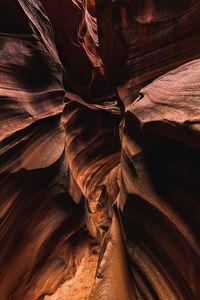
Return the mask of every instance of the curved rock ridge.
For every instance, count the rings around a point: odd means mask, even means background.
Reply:
[[[104,71],[101,58],[98,49],[99,41],[98,43],[97,22],[94,13],[94,1],[83,1],[76,0],[64,1],[42,0],[45,8],[52,23],[55,35],[55,40],[59,55],[65,69],[63,81],[66,89],[67,90],[84,97],[86,102],[102,102],[102,98],[112,93],[113,93],[112,88],[104,76]],[[93,16],[88,12],[92,10]]]
[[[5,6],[12,17],[15,5],[24,19],[15,19],[16,33],[2,25],[0,37],[1,41],[0,72],[1,124],[0,133],[1,137],[0,156],[1,214],[1,248],[0,252],[1,262],[1,286],[0,299],[37,299],[55,291],[61,282],[74,276],[76,268],[92,240],[85,229],[84,204],[81,191],[74,181],[73,177],[69,172],[68,162],[65,156],[65,131],[61,123],[61,116],[64,106],[64,98],[65,92],[62,81],[62,67],[58,57],[54,42],[50,23],[40,3],[29,1],[10,1],[10,8]]]
[[[108,0],[106,6],[104,1],[96,1],[96,6],[99,34],[99,46],[106,74],[113,83],[118,86],[118,92],[120,97],[126,106],[132,103],[137,97],[141,88],[150,83],[151,81],[170,70],[172,70],[187,62],[200,58],[199,49],[200,45],[199,34],[199,23],[198,19],[200,8],[200,1],[178,1],[174,2],[170,0],[163,3],[154,0],[136,1],[114,1]],[[115,53],[114,57],[111,53]]]
[[[200,1],[161,1],[147,0],[141,1],[117,0],[113,1],[67,0],[58,1],[46,0],[7,0],[0,3],[0,196],[0,300],[96,300],[166,300],[198,300],[200,293],[199,281],[200,271],[199,215],[200,211],[199,197],[200,165],[200,52],[199,25]]]

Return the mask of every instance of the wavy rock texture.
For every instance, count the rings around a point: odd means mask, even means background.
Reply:
[[[0,3],[0,140],[0,233],[0,300],[82,299],[123,300],[146,299],[199,300],[200,254],[199,234],[200,196],[199,184],[200,178],[200,50],[199,27],[200,1],[156,1],[152,0],[136,1],[95,1],[71,0],[56,1],[50,0],[7,0]]]

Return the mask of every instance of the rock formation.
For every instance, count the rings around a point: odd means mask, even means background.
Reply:
[[[87,261],[96,269],[95,273],[88,282],[87,291],[70,296],[69,287],[55,299],[147,300],[198,300],[200,296],[200,245],[199,241],[200,219],[200,159],[199,155],[200,147],[200,0],[170,1],[142,0],[95,0],[3,0],[0,4],[0,130],[0,232],[0,300],[42,300],[53,299],[60,286],[74,278],[73,288],[90,273]]]

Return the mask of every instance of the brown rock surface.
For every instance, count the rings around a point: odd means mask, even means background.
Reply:
[[[94,1],[72,0],[55,1],[51,0],[7,0],[0,3],[0,213],[0,300],[7,300],[87,300],[133,300],[138,299],[159,300],[198,300],[200,293],[199,283],[200,273],[200,246],[199,242],[200,216],[200,159],[199,155],[200,145],[200,1],[162,1],[148,0],[140,1],[118,0]]]

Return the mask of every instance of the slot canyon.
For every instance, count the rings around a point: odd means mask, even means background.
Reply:
[[[0,300],[200,300],[200,0],[0,0]]]

